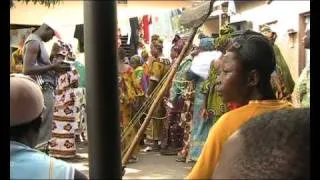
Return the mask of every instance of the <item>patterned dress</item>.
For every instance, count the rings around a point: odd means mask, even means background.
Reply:
[[[163,101],[161,102],[160,102],[153,114],[151,122],[148,127],[146,131],[147,137],[147,139],[152,140],[160,140],[164,123],[166,119],[166,111],[165,106]],[[158,83],[161,81],[168,71],[170,67],[170,63],[169,59],[162,57],[154,59],[153,59],[148,68],[149,72],[148,73],[149,77],[149,81],[153,81]]]
[[[292,77],[288,66],[278,46],[277,45],[273,45],[274,53],[275,51],[276,63],[276,69],[274,73],[272,74],[271,79],[271,83],[275,93],[277,99],[280,100],[291,100],[291,95],[294,89],[295,83]]]
[[[133,70],[130,66],[125,64],[121,64],[120,67],[121,66],[119,73],[119,83],[118,90],[119,88],[120,112],[120,122],[122,133],[122,145],[121,143],[122,150],[122,154],[124,154],[132,141],[136,134],[138,129],[137,124],[134,126],[129,126],[132,116],[133,118],[133,113],[132,109],[134,101],[135,101],[137,96],[139,96],[143,95],[143,91],[135,79]],[[137,147],[134,153],[135,154],[139,153],[138,152],[139,148]]]
[[[224,103],[222,97],[218,95],[218,94],[215,90],[215,86],[217,78],[217,73],[218,73],[217,69],[214,65],[214,61],[211,65],[210,70],[209,76],[207,80],[206,80],[204,84],[203,91],[204,93],[208,94],[207,105],[208,117],[209,119],[208,120],[213,122],[213,124],[225,113],[227,112],[227,104]]]
[[[185,91],[183,94],[184,105],[183,108],[181,115],[181,122],[180,126],[184,129],[183,143],[183,147],[181,151],[178,154],[180,160],[177,161],[186,161],[189,153],[190,146],[191,132],[192,124],[193,112],[194,92],[194,88],[192,82],[189,82]]]
[[[168,108],[168,129],[165,130],[167,135],[164,139],[165,140],[161,140],[161,143],[166,143],[165,147],[166,146],[175,149],[180,149],[180,151],[183,146],[184,142],[183,140],[184,138],[184,129],[181,125],[181,113],[183,110],[184,103],[183,96],[190,82],[186,80],[186,72],[190,69],[192,61],[192,57],[190,56],[184,59],[181,63],[173,80],[169,95],[169,102],[173,104],[173,108]]]
[[[212,125],[213,125],[213,121],[210,121],[203,118],[201,114],[202,111],[205,103],[205,96],[203,91],[203,87],[205,82],[205,80],[198,76],[194,74],[189,79],[193,81],[194,89],[195,87],[194,101],[193,112],[192,125],[190,141],[190,147],[187,160],[197,161],[198,158],[201,152],[203,146],[207,138],[207,136]]]
[[[306,108],[310,107],[310,64],[308,64],[304,69],[301,74],[296,85],[292,96],[294,105],[297,107]]]
[[[86,105],[86,101],[85,97],[86,89],[81,87],[79,87],[74,89],[75,95],[76,96],[75,103],[77,115],[76,114],[76,119],[77,125],[76,134],[81,136],[82,138],[86,138],[87,136],[87,122]]]
[[[79,74],[75,69],[66,73],[60,75],[58,79],[58,83],[56,88],[54,110],[53,119],[52,138],[49,143],[49,154],[54,157],[67,158],[73,158],[76,154],[75,134],[75,130],[77,127],[76,120],[77,114],[76,105],[75,107],[76,96],[73,88],[75,84],[78,84],[79,80]]]
[[[134,103],[133,104],[133,110],[135,113],[138,112],[141,107],[145,101],[145,97],[144,95],[145,93],[143,89],[143,81],[144,71],[143,66],[139,66],[134,69],[133,74],[134,77],[132,78],[136,81],[135,83],[135,87],[138,88],[142,90],[142,92],[141,93],[139,89],[139,94],[137,95]]]

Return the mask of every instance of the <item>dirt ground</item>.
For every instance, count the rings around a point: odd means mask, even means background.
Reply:
[[[183,179],[190,171],[193,165],[194,164],[177,162],[175,160],[178,156],[163,156],[156,152],[148,152],[146,153],[141,151],[138,157],[138,162],[132,164],[128,164],[126,169],[126,173],[122,179]],[[88,148],[86,143],[82,143],[78,145],[78,153],[79,157],[76,159],[68,160],[68,162],[72,163],[74,167],[86,174],[88,177],[89,175],[88,152]]]

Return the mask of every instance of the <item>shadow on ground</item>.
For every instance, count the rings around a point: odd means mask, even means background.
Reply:
[[[146,153],[141,151],[138,156],[138,162],[127,165],[126,169],[126,173],[122,179],[182,179],[187,176],[191,169],[193,165],[192,163],[186,163],[176,162],[175,160],[178,156],[163,156],[156,152],[150,152]],[[82,172],[89,176],[88,152],[88,147],[87,143],[80,143],[77,147],[78,151],[78,155],[75,159],[69,160],[65,160],[73,164],[73,166]]]

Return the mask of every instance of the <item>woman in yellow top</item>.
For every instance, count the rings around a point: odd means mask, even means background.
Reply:
[[[226,113],[219,119],[211,129],[198,161],[193,168],[187,179],[210,179],[215,170],[217,164],[219,160],[221,151],[224,144],[232,134],[236,131],[247,121],[251,118],[263,113],[279,109],[292,107],[292,105],[286,101],[277,101],[270,83],[270,76],[275,68],[275,57],[273,49],[269,41],[262,34],[251,31],[245,31],[240,33],[235,34],[227,49],[226,53],[222,58],[223,63],[222,68],[217,80],[216,89],[225,102],[233,102],[242,106]]]
[[[170,67],[170,62],[168,58],[163,57],[162,50],[163,52],[163,42],[159,37],[158,35],[153,35],[152,37],[151,48],[151,54],[152,56],[149,60],[148,70],[149,80],[147,94],[149,97],[151,94],[163,78],[168,71]],[[149,146],[144,150],[147,151],[153,150],[156,151],[160,150],[160,145],[159,147],[158,141],[160,140],[162,133],[164,121],[166,120],[166,111],[165,107],[164,102],[161,102],[157,107],[152,116],[152,120],[146,132],[147,136],[147,139],[151,142],[151,146]]]
[[[23,65],[23,50],[20,48],[19,48],[12,53],[12,58],[10,64],[10,73],[22,73]]]
[[[129,128],[128,127],[133,116],[133,110],[132,110],[134,102],[136,101],[137,97],[143,95],[143,92],[141,88],[136,82],[133,69],[127,64],[124,63],[125,55],[124,49],[120,48],[119,49],[118,55],[119,59],[119,80],[118,85],[120,98],[120,121],[122,133],[123,131],[130,132],[122,134],[125,135],[122,139],[122,154],[124,154],[132,141],[138,130],[136,126]],[[137,159],[136,154],[138,153],[139,147],[137,147],[129,162],[135,162]]]

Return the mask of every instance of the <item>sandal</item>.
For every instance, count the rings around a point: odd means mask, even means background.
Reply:
[[[139,159],[135,156],[133,156],[128,160],[128,164],[136,163],[138,160]]]
[[[177,162],[186,162],[186,158],[181,156],[177,158],[176,161]]]

